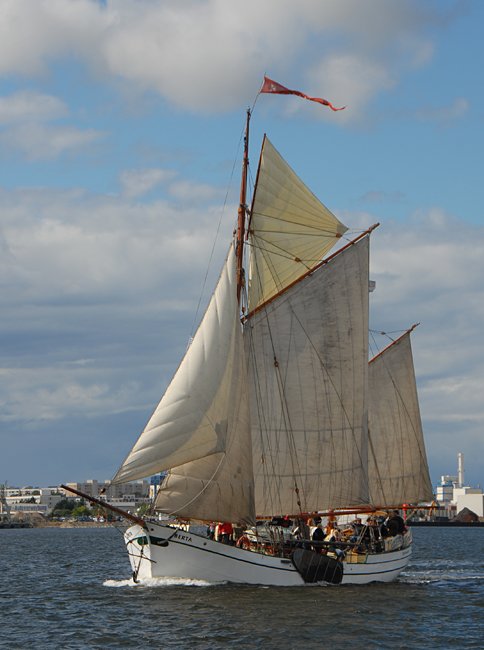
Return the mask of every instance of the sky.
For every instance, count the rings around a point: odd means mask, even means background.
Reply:
[[[177,366],[203,310],[221,266],[235,222],[239,188],[241,145],[246,109],[256,101],[251,121],[251,184],[255,175],[260,144],[264,132],[316,195],[355,233],[381,222],[371,237],[371,278],[377,282],[371,297],[370,328],[393,333],[419,322],[412,342],[432,482],[457,471],[457,452],[464,452],[466,483],[482,486],[484,449],[484,219],[483,207],[484,53],[484,4],[478,0],[257,0],[105,0],[0,0],[0,482],[21,486],[111,478],[143,428]],[[284,85],[347,107],[338,113],[296,97],[258,94],[264,74]]]

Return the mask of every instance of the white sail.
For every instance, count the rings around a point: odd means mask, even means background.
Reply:
[[[250,276],[249,310],[253,310],[259,305],[278,293],[317,264],[347,229],[316,197],[299,178],[284,160],[266,137],[263,143],[251,214],[249,230],[252,249]]]
[[[369,439],[370,445],[369,458],[370,491],[372,503],[380,506],[419,502],[432,499],[432,488],[429,475],[419,408],[409,332],[408,332],[372,360],[369,365]]]
[[[114,482],[124,482],[148,476],[207,456],[225,454],[236,438],[240,438],[239,449],[248,449],[244,457],[227,466],[232,471],[240,473],[241,481],[250,486],[252,474],[250,459],[250,432],[244,367],[240,357],[243,349],[235,283],[235,261],[232,247],[212,298],[194,339],[164,395],[141,435],[114,478]]]
[[[230,360],[231,374],[223,379],[227,409],[224,436],[224,451],[172,468],[163,483],[158,493],[155,504],[156,510],[184,518],[236,522],[246,524],[255,524],[253,466],[248,406],[247,373],[240,325],[234,317],[235,330],[227,356]]]
[[[248,320],[245,332],[251,375],[251,413],[257,514],[273,515],[368,503],[367,450],[368,293],[368,236],[341,252],[314,273],[289,289]]]

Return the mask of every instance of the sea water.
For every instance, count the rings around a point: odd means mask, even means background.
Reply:
[[[130,568],[120,531],[113,528],[41,529],[0,530],[0,647],[9,649],[154,648],[196,648],[202,650],[236,647],[272,649],[305,648],[337,649],[382,648],[484,648],[484,528],[413,528],[414,551],[411,563],[396,583],[359,586],[313,586],[278,588],[212,584],[193,580],[157,579],[136,586],[130,578]]]

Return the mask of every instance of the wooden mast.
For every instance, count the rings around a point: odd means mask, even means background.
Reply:
[[[246,204],[247,184],[247,179],[249,160],[248,156],[249,138],[249,127],[251,112],[249,107],[247,111],[245,134],[244,139],[244,153],[242,167],[242,175],[240,191],[240,198],[238,212],[238,217],[236,241],[236,270],[237,292],[237,298],[240,306],[241,294],[242,288],[244,284],[243,254],[245,230],[245,222],[247,206]]]

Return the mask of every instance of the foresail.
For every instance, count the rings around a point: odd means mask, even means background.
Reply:
[[[369,365],[369,469],[371,502],[376,505],[387,506],[431,500],[433,496],[427,461],[420,415],[409,332],[408,332],[372,360]]]
[[[255,523],[254,494],[254,485],[252,469],[252,454],[248,408],[247,375],[241,330],[238,320],[234,318],[236,328],[228,355],[230,359],[231,373],[224,380],[224,389],[227,406],[224,451],[175,467],[170,470],[157,495],[155,506],[157,510],[183,518],[193,518],[205,520],[238,522],[246,525]]]
[[[234,474],[234,485],[241,489],[248,500],[251,496],[252,470],[250,452],[250,436],[245,369],[242,356],[241,332],[235,284],[235,262],[232,246],[227,260],[207,310],[190,347],[158,406],[141,435],[114,478],[114,482],[124,482],[152,475],[166,469],[175,468],[198,459],[214,456],[214,460],[198,467],[211,467],[207,470],[194,471],[192,477],[208,493],[214,492],[214,487],[209,488],[205,485],[229,472]],[[236,464],[219,463],[236,437],[240,437],[239,447],[240,457]],[[254,506],[245,504],[238,516],[250,518]],[[194,496],[192,489],[190,499]]]
[[[368,503],[367,448],[368,302],[369,237],[365,238],[337,254],[330,261],[256,313],[248,321],[244,332],[248,354],[251,382],[251,409],[256,509],[258,515],[290,514]]]
[[[251,253],[249,300],[249,312],[259,305],[278,293],[317,264],[347,229],[316,197],[298,177],[284,160],[266,137],[262,149],[250,220],[249,237],[252,248]]]

